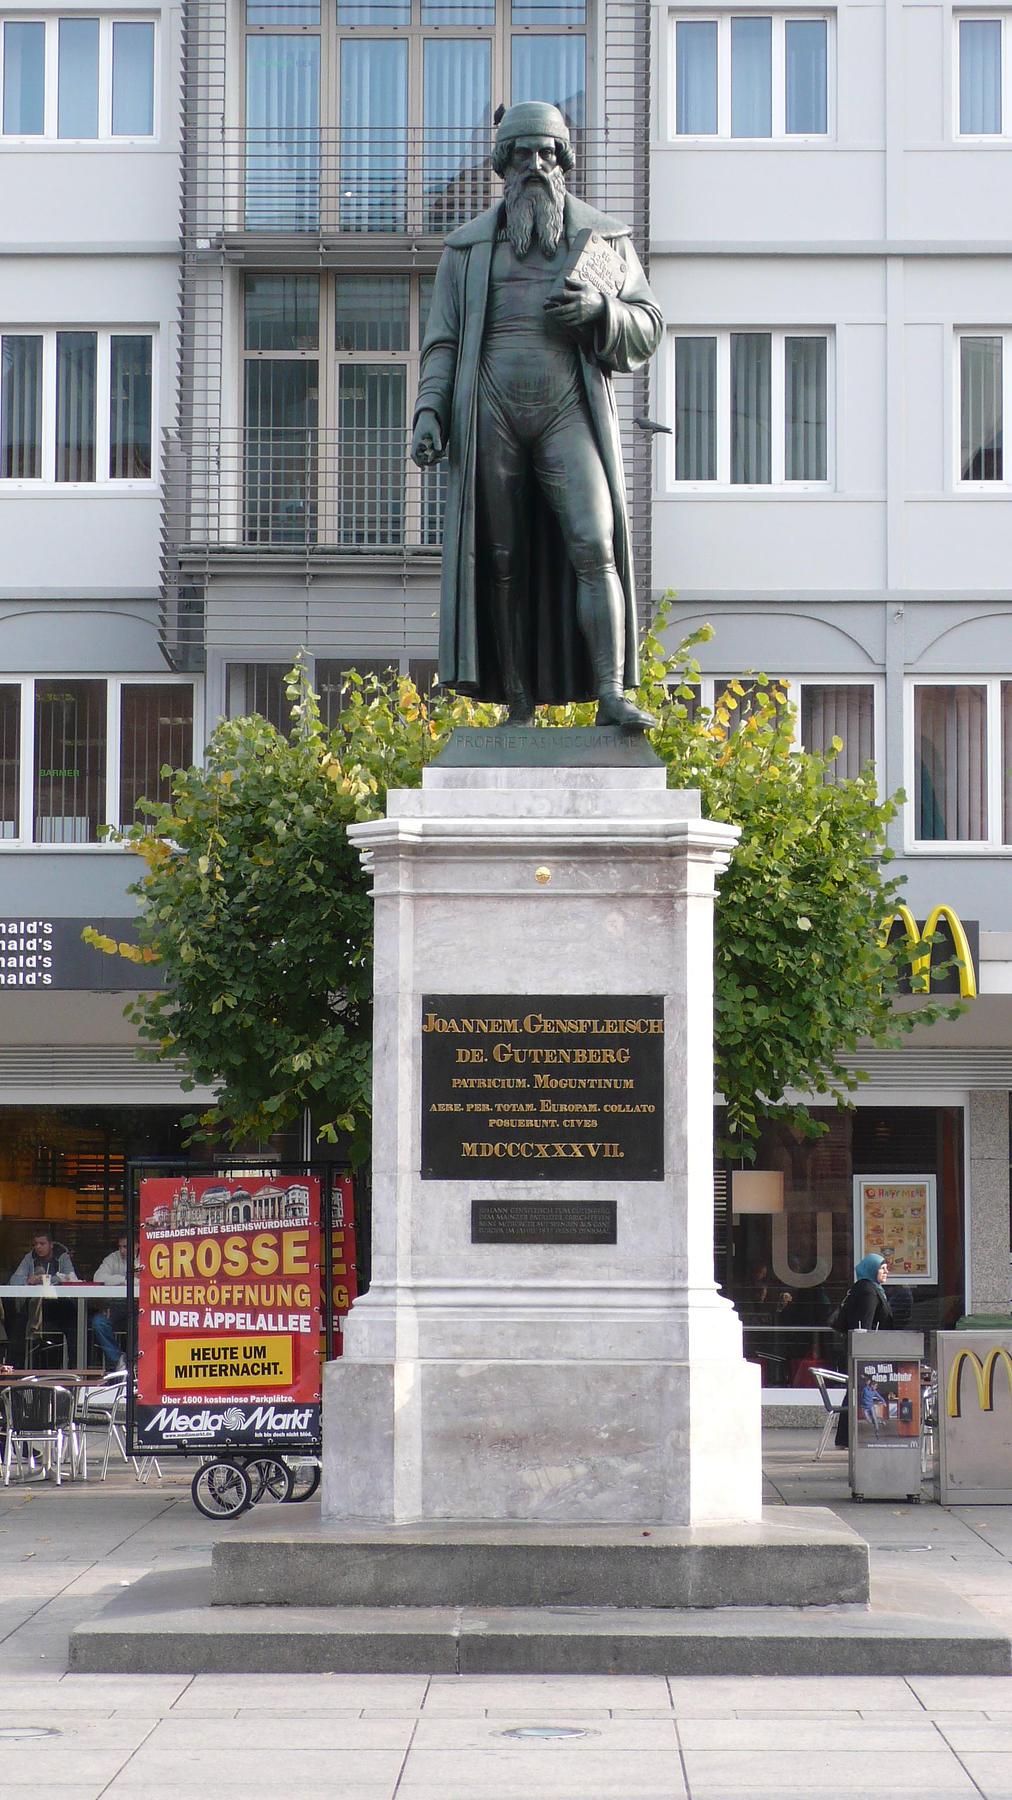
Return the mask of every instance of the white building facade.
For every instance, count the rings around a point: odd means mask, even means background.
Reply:
[[[178,4],[34,5],[14,0],[0,7],[0,727],[0,1270],[4,1278],[25,1251],[33,1224],[44,1220],[87,1276],[112,1245],[121,1215],[124,1157],[132,1151],[171,1152],[182,1142],[178,1120],[192,1105],[175,1074],[137,1063],[132,1029],[122,1017],[130,965],[86,949],[81,927],[101,920],[123,937],[135,908],[126,888],[137,872],[130,858],[103,841],[104,826],[131,823],[140,797],[164,793],[161,764],[192,756],[203,728],[201,682],[170,667],[159,644],[163,431],[175,417],[178,352],[181,10]]]
[[[786,1399],[831,1340],[818,1327],[863,1247],[855,1212],[860,1180],[930,1178],[935,1281],[913,1281],[916,1323],[948,1324],[965,1311],[1009,1310],[1009,1093],[1012,1069],[1012,468],[1002,446],[1012,344],[1012,263],[1003,205],[1011,165],[1010,14],[919,0],[809,8],[710,7],[688,3],[654,8],[651,187],[651,280],[668,322],[651,404],[673,434],[656,440],[652,585],[676,591],[673,634],[709,620],[717,632],[703,654],[708,681],[750,668],[787,678],[809,748],[843,737],[845,774],[874,758],[882,792],[907,792],[892,834],[912,913],[922,922],[943,902],[978,931],[978,997],[961,1019],[917,1037],[900,1052],[861,1058],[872,1075],[855,1112],[808,1149],[771,1128],[760,1159],[785,1173],[784,1214],[766,1218],[726,1215],[723,1274],[742,1311],[768,1387]]]

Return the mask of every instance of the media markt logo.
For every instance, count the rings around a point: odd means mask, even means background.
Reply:
[[[264,1435],[279,1438],[304,1435],[311,1429],[312,1409],[263,1406],[244,1408],[233,1406],[222,1412],[205,1408],[195,1411],[185,1411],[175,1406],[162,1406],[144,1423],[143,1430],[146,1435],[158,1434],[165,1438],[190,1439],[214,1439],[220,1435],[257,1437]]]

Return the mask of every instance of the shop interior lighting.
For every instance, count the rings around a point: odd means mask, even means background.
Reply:
[[[769,1215],[781,1213],[784,1209],[784,1179],[782,1171],[770,1170],[734,1170],[732,1174],[732,1213],[737,1214],[758,1214]]]

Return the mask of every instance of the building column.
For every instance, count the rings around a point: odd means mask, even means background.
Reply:
[[[1010,1267],[1009,1096],[1006,1092],[978,1091],[969,1094],[968,1119],[969,1149],[969,1185],[967,1203],[969,1250],[967,1309],[977,1313],[1008,1312],[1010,1303]]]

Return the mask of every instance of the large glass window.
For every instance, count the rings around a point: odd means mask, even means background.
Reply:
[[[97,334],[93,332],[58,332],[56,342],[56,481],[61,482],[92,482],[96,477],[97,377]]]
[[[174,683],[124,683],[120,689],[119,820],[123,827],[144,816],[140,802],[168,802],[171,797],[171,778],[162,774],[163,768],[177,769],[190,765],[193,757],[193,687]]]
[[[149,479],[152,471],[151,412],[152,361],[152,341],[150,336],[112,334],[110,341],[110,448],[109,479]]]
[[[0,332],[0,493],[5,482],[45,481],[66,484],[151,481],[153,474],[153,340],[150,333],[104,329],[86,331]]]
[[[675,431],[676,480],[717,481],[717,339],[713,337],[684,337],[677,340],[675,371],[676,384]]]
[[[439,38],[426,38],[423,48],[424,194],[425,230],[440,231],[451,227],[462,214],[479,210],[484,202],[484,171],[488,153],[492,49],[490,39]],[[543,46],[550,41],[542,37],[533,41]]]
[[[154,127],[154,23],[140,21],[114,21],[112,25],[112,136],[144,137],[152,135]]]
[[[3,130],[5,135],[40,136],[45,133],[45,55],[46,25],[41,22],[8,20],[3,23]]]
[[[828,28],[825,19],[788,19],[785,23],[785,127],[787,135],[825,135],[827,131],[828,93],[827,49]]]
[[[997,16],[957,19],[958,91],[958,131],[960,135],[985,136],[1001,134],[1003,127],[1003,42],[1006,22]]]
[[[261,276],[247,279],[245,394],[246,531],[249,542],[276,544],[311,541],[315,535],[319,364],[319,279],[314,276]]]
[[[40,479],[42,474],[42,388],[43,338],[33,335],[5,335],[0,344],[0,479]]]
[[[675,24],[676,42],[676,132],[680,135],[717,135],[718,126],[718,21],[678,19]]]
[[[189,766],[193,756],[194,693],[192,684],[171,679],[135,681],[120,677],[83,679],[76,677],[12,677],[0,684],[0,844],[83,845],[98,843],[104,824],[129,826],[136,819],[139,800],[168,800],[169,784],[161,769]],[[30,800],[22,812],[22,769],[30,775]]]
[[[98,137],[99,107],[99,20],[91,18],[60,18],[58,37],[58,135],[62,138],[94,138]]]
[[[103,680],[71,680],[39,681],[35,684],[34,837],[37,843],[68,844],[98,842],[101,826],[106,823],[106,775],[107,729],[106,685]]]
[[[779,1120],[763,1123],[756,1149],[758,1169],[782,1180],[782,1198],[772,1193],[767,1211],[735,1210],[735,1165],[719,1161],[716,1169],[715,1252],[717,1281],[733,1303],[745,1329],[745,1356],[760,1367],[763,1388],[814,1390],[811,1366],[836,1367],[844,1344],[828,1321],[854,1279],[854,1266],[863,1249],[856,1239],[855,1183],[861,1176],[900,1180],[927,1175],[935,1177],[937,1205],[928,1226],[934,1241],[927,1247],[938,1278],[912,1286],[913,1326],[918,1329],[951,1328],[965,1310],[965,1253],[963,1187],[963,1113],[960,1107],[887,1107],[862,1103],[852,1110],[812,1109],[825,1131],[813,1140]]]
[[[703,708],[712,716],[718,707],[728,735],[740,729],[768,699],[778,708],[782,703],[793,709],[793,736],[798,747],[823,756],[832,752],[834,739],[842,743],[826,773],[826,781],[833,784],[859,776],[876,759],[876,690],[874,682],[829,681],[805,676],[777,674],[761,681],[756,675],[702,675],[687,706],[693,719],[699,717]]]
[[[731,19],[731,137],[768,137],[772,135],[772,18],[742,16]]]
[[[963,684],[951,686],[918,685],[914,691],[914,750],[916,789],[916,836],[921,840],[982,841],[988,838],[988,767],[987,748],[988,698],[986,685]]]
[[[842,780],[856,778],[875,758],[875,692],[872,684],[804,683],[801,690],[800,729],[802,746],[814,754],[828,754],[835,740],[840,740],[843,746],[831,763],[827,772],[827,781],[834,785]]]
[[[244,219],[247,230],[442,234],[490,204],[493,196],[490,157],[496,103],[548,97],[560,105],[577,134],[587,119],[586,0],[327,0],[325,7],[246,0],[245,185]]]
[[[711,482],[736,486],[825,485],[830,479],[830,336],[826,333],[723,331],[674,335],[674,479],[679,482]]]
[[[318,229],[320,216],[320,40],[318,36],[249,35],[246,47],[246,229],[260,231],[297,232]]]
[[[908,787],[913,840],[941,845],[948,842],[992,848],[1012,845],[1012,678],[989,676],[961,682],[914,682],[912,705],[913,764]]]
[[[287,667],[281,664],[232,663],[226,666],[226,715],[230,718],[259,714],[282,733],[287,733],[291,725],[291,714],[286,692]]]
[[[0,839],[17,839],[20,834],[21,719],[21,689],[19,684],[5,683],[0,686]]]
[[[175,1107],[141,1105],[103,1106],[61,1106],[50,1103],[36,1106],[4,1105],[0,1112],[0,1181],[5,1200],[0,1222],[0,1278],[5,1284],[31,1247],[33,1229],[40,1224],[67,1248],[78,1277],[89,1282],[125,1228],[126,1164],[133,1159],[171,1158],[185,1165],[188,1131],[184,1122],[193,1102]],[[0,1345],[4,1361],[23,1353],[26,1315],[11,1298],[0,1302]],[[96,1347],[89,1343],[92,1367],[101,1363]]]
[[[338,421],[340,543],[349,546],[389,545],[403,542],[405,482],[406,372],[403,366],[379,366],[359,362],[346,364],[339,369]]]
[[[1004,387],[1006,358],[1004,337],[998,334],[984,335],[965,334],[959,338],[959,442],[960,448],[959,479],[965,482],[1002,482],[1005,477],[1003,450]]]
[[[423,473],[408,462],[407,437],[418,381],[419,351],[433,278],[375,274],[296,276],[258,274],[246,278],[245,357],[245,530],[248,541],[262,544],[327,543],[347,549],[384,549],[405,544],[439,548],[446,463]]]
[[[341,46],[341,228],[363,232],[404,231],[407,220],[408,43],[400,39],[343,39]]]
[[[3,62],[2,133],[12,137],[48,136],[70,141],[153,137],[155,129],[155,20],[74,15],[37,20],[1,19]]]
[[[712,17],[687,16],[674,18],[673,127],[675,136],[749,138],[825,137],[829,129],[829,19],[825,16],[722,14]]]
[[[514,36],[512,43],[512,98],[514,102],[543,97],[546,93],[553,96],[571,127],[580,128],[586,122],[586,39],[572,34],[564,36]]]

